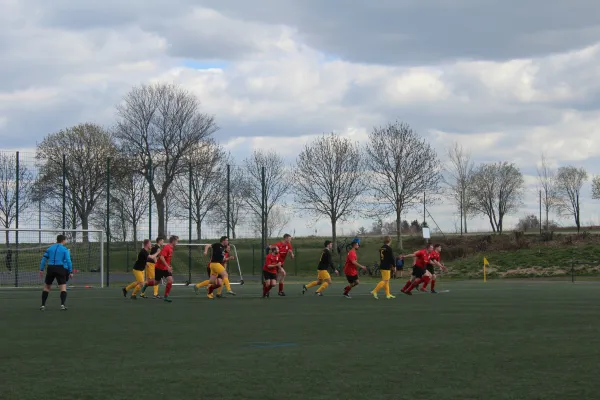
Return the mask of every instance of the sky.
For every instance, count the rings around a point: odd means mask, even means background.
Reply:
[[[600,171],[600,1],[526,0],[517,1],[465,0],[256,0],[249,2],[230,0],[132,0],[126,1],[0,0],[0,149],[31,151],[47,134],[85,121],[111,126],[115,119],[115,106],[133,85],[160,81],[180,84],[200,98],[203,111],[215,115],[219,130],[214,136],[239,162],[257,148],[278,151],[292,167],[300,148],[318,136],[332,131],[364,144],[369,130],[398,119],[409,124],[435,148],[444,164],[446,149],[456,142],[471,152],[476,163],[500,161],[516,162],[525,175],[527,186],[523,209],[505,221],[505,226],[514,226],[519,217],[537,212],[536,166],[543,151],[553,167],[572,165],[586,167],[591,177]],[[298,234],[328,234],[328,221],[308,221],[286,206],[292,218],[285,230]],[[455,232],[457,217],[453,206],[447,200],[429,208],[432,216],[444,232]],[[589,182],[583,190],[582,223],[600,225],[600,204],[592,199]],[[355,218],[341,226],[341,234],[349,235],[360,226],[371,226],[370,220]],[[473,231],[490,229],[483,217],[469,222]],[[407,211],[406,219],[422,219],[418,210]]]

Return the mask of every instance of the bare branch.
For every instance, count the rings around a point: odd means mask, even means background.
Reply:
[[[545,155],[542,153],[540,164],[537,169],[539,187],[542,193],[542,203],[546,217],[545,225],[547,231],[549,228],[549,212],[558,204],[558,196],[556,184],[556,176],[555,172],[548,164]]]
[[[447,150],[449,164],[445,169],[444,174],[442,178],[446,186],[446,191],[457,207],[458,212],[462,217],[460,224],[460,233],[467,232],[467,221],[468,217],[474,215],[475,211],[472,197],[469,196],[470,188],[475,169],[474,163],[472,161],[470,153],[457,143],[454,143],[452,147]]]
[[[17,215],[22,215],[29,207],[33,199],[34,191],[34,184],[33,175],[26,165],[19,163],[19,171],[17,172],[16,152],[11,154],[4,153],[0,153],[0,225],[5,228],[10,228],[16,220]],[[6,232],[5,243],[9,245],[9,232]],[[18,183],[18,209],[17,206],[17,181]]]
[[[588,175],[585,169],[572,166],[565,166],[558,169],[555,180],[558,197],[555,205],[560,216],[573,216],[578,232],[581,226],[580,217],[580,195],[584,182],[588,180]]]

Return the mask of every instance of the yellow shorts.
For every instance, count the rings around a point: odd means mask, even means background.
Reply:
[[[382,280],[390,280],[391,275],[391,271],[389,270],[381,270],[381,274]]]
[[[331,278],[331,277],[328,271],[326,270],[318,270],[318,280],[330,280]]]
[[[144,271],[137,270],[133,270],[133,273],[136,281],[142,283],[144,282]]]
[[[225,271],[225,269],[223,265],[219,263],[211,263],[209,264],[211,275],[219,275]]]
[[[146,266],[146,276],[149,280],[154,279],[155,279],[155,264],[153,263],[147,263]]]

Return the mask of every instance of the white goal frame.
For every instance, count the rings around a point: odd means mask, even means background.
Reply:
[[[85,233],[96,235],[100,239],[97,241],[99,249],[98,261],[100,270],[100,288],[105,288],[105,263],[104,256],[106,237],[103,230],[93,229],[64,229],[60,228],[52,229],[42,228],[44,229],[28,228],[0,228],[0,244],[4,245],[2,241],[8,231],[9,233],[14,235],[18,233],[37,233],[40,238],[43,233],[51,233],[54,238],[52,239],[52,243],[46,242],[40,244],[43,246],[49,246],[54,243],[57,235],[63,233],[67,233],[72,232],[77,234],[78,239],[75,243],[84,243],[79,240]],[[18,289],[30,289],[33,287],[31,286],[0,286],[0,290],[9,288]],[[17,241],[12,243],[11,244],[13,250],[17,250],[21,244]],[[26,248],[30,245],[41,245],[37,242],[35,243],[23,243],[22,245]],[[38,265],[39,261],[38,260],[35,266],[35,271],[39,270]],[[68,242],[66,246],[70,250],[72,243]],[[72,268],[77,269],[77,265],[75,263]],[[74,274],[74,279],[76,280],[78,274]],[[78,287],[75,285],[69,285],[69,287]]]
[[[236,246],[233,244],[229,245],[233,253],[235,260],[234,259],[239,275],[239,282],[230,282],[231,285],[244,285],[244,281]],[[192,248],[201,247],[202,249],[206,246],[212,246],[212,243],[179,243],[176,248]],[[173,283],[173,286],[186,286],[192,283],[188,282],[186,283]]]

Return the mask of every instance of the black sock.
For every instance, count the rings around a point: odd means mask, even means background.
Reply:
[[[67,292],[65,291],[61,291],[60,296],[61,301],[61,305],[65,305],[65,303],[67,296]]]
[[[50,292],[43,291],[42,294],[42,306],[45,306],[49,293]]]

